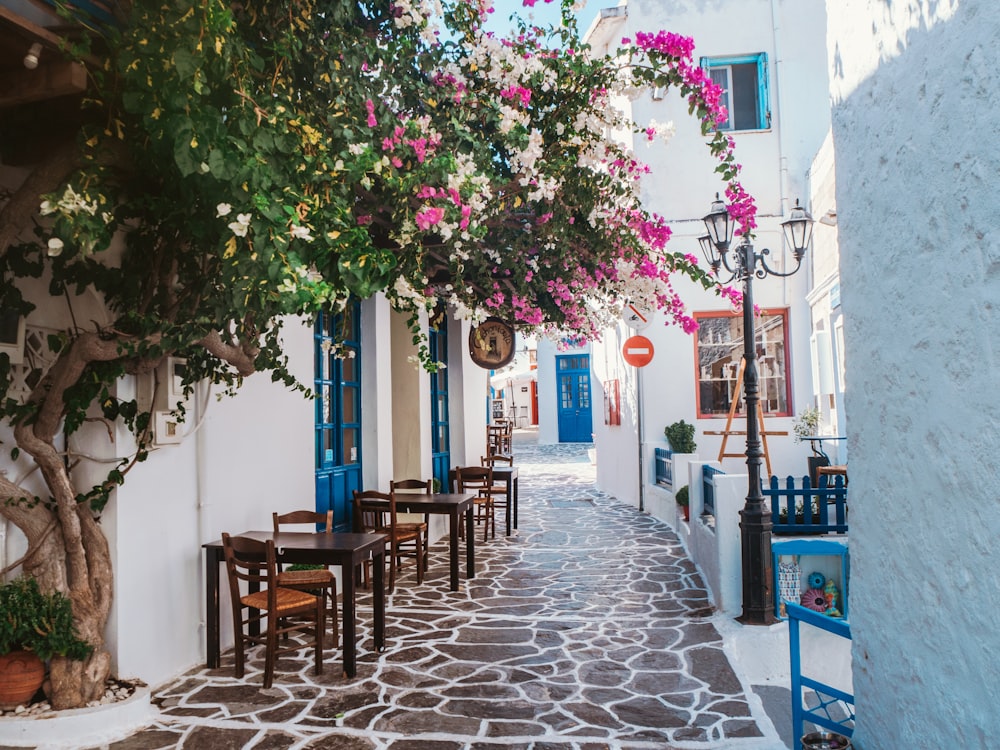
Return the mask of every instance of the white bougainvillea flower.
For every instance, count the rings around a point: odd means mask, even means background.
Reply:
[[[63,241],[59,238],[53,237],[48,240],[47,247],[47,253],[49,257],[56,257],[62,254],[64,247]]]
[[[238,214],[236,221],[228,224],[229,229],[237,236],[241,237],[245,237],[248,231],[251,218],[251,214],[246,213],[244,214]]]
[[[216,206],[217,212],[217,217],[222,217],[226,216],[230,214],[232,210],[232,206],[227,203],[221,203]]]

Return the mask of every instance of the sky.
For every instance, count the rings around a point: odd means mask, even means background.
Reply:
[[[505,34],[513,30],[514,26],[509,20],[510,15],[515,12],[526,19],[532,14],[535,23],[542,26],[557,25],[560,20],[560,4],[559,0],[547,3],[543,0],[538,0],[533,7],[523,7],[522,0],[494,0],[494,12],[486,24],[486,28],[501,34]],[[580,36],[584,34],[592,21],[602,7],[610,7],[616,5],[616,0],[588,0],[585,7],[576,14]]]

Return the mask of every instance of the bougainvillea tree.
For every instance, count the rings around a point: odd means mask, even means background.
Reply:
[[[96,516],[129,469],[147,456],[149,415],[116,396],[115,382],[129,374],[148,372],[169,355],[187,358],[186,380],[237,386],[243,377],[261,370],[293,386],[278,336],[286,316],[329,310],[382,291],[418,332],[421,312],[443,303],[456,315],[476,322],[494,314],[524,328],[592,339],[616,317],[626,297],[654,305],[688,330],[694,327],[670,281],[678,274],[714,286],[692,257],[670,251],[666,222],[642,208],[638,187],[647,167],[606,133],[630,129],[644,137],[657,137],[657,127],[631,125],[612,103],[651,85],[679,90],[702,127],[743,230],[753,229],[753,203],[740,187],[730,141],[712,126],[723,118],[718,90],[693,61],[691,40],[667,33],[637,36],[612,57],[594,56],[578,37],[567,2],[560,29],[522,28],[509,39],[482,30],[489,0],[270,0],[132,1],[115,24],[91,28],[91,48],[83,52],[92,84],[78,111],[79,130],[65,143],[51,143],[46,157],[0,210],[0,266],[5,278],[0,304],[29,314],[35,305],[67,305],[71,290],[93,289],[110,312],[113,326],[77,320],[51,343],[59,355],[24,398],[13,398],[6,355],[0,355],[3,408],[15,459],[34,462],[47,489],[40,497],[0,475],[0,512],[26,535],[29,553],[18,562],[46,588],[61,590],[71,598],[79,631],[95,648],[85,662],[53,661],[54,705],[78,706],[100,694],[111,663],[102,639],[113,591],[111,557]],[[130,457],[95,487],[78,487],[77,458],[60,452],[61,439],[92,418],[123,421],[136,435]],[[42,277],[52,297],[44,301],[21,294],[26,276]]]

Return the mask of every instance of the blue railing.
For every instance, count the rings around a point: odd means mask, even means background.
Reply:
[[[829,484],[829,476],[821,476],[817,487],[812,487],[809,476],[802,477],[802,487],[796,487],[794,478],[790,476],[786,478],[784,487],[780,487],[779,477],[771,476],[769,485],[762,488],[763,497],[770,500],[773,528],[773,533],[779,535],[802,534],[843,533],[848,532],[847,507],[847,489],[843,476],[835,476],[833,485]]]
[[[668,449],[658,448],[654,448],[655,472],[655,481],[657,485],[668,487],[673,487],[673,464],[672,459],[673,451]]]
[[[846,621],[832,618],[790,602],[786,605],[788,617],[791,670],[792,714],[792,737],[799,738],[805,733],[804,722],[809,722],[819,728],[851,737],[854,731],[855,719],[854,696],[815,679],[803,675],[801,669],[800,623],[804,623],[841,637],[851,640],[850,626]]]
[[[714,476],[726,473],[721,469],[706,465],[702,465],[702,472],[703,514],[715,516],[715,493]]]

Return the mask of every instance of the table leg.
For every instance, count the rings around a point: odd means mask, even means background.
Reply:
[[[206,548],[204,553],[205,567],[206,613],[206,666],[211,669],[219,668],[220,664],[220,594],[219,590],[220,580],[219,571],[221,550]]]
[[[384,588],[385,570],[384,549],[373,551],[373,606],[375,650],[381,652],[385,647],[385,592]]]
[[[355,568],[352,561],[346,561],[341,565],[343,593],[343,619],[342,632],[344,673],[349,677],[354,677],[356,673],[356,618],[355,599],[356,595],[355,582]]]
[[[506,510],[505,516],[506,520],[506,535],[511,536],[512,518],[512,487],[513,479],[508,475],[505,482],[505,488]]]
[[[514,529],[518,529],[518,479],[516,475],[513,480],[513,525]]]
[[[475,577],[474,542],[474,514],[472,505],[466,513],[466,534],[467,556],[467,578],[471,579]]]
[[[450,568],[450,590],[457,591],[459,587],[459,529],[460,519],[457,510],[452,509],[449,514],[449,546]]]

